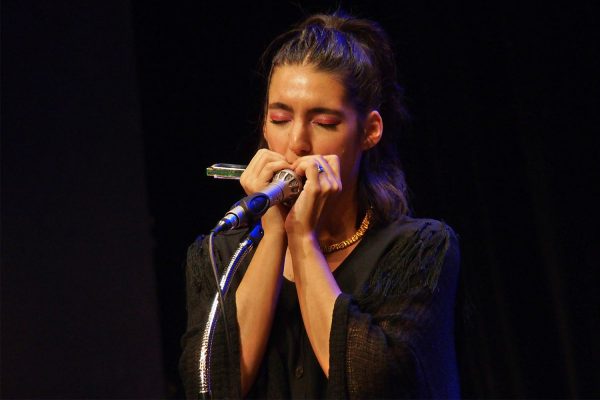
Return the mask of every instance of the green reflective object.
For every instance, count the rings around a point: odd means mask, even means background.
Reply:
[[[239,180],[241,175],[244,171],[247,165],[234,164],[224,163],[217,163],[207,168],[206,171],[207,176],[212,176],[217,179],[234,179]]]

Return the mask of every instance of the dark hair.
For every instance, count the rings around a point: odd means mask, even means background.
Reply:
[[[378,110],[384,121],[385,131],[380,142],[363,154],[358,177],[358,190],[359,212],[363,212],[372,207],[374,224],[400,219],[408,213],[407,189],[403,172],[400,165],[395,137],[402,129],[407,117],[402,101],[402,88],[397,84],[395,60],[392,47],[386,33],[376,22],[353,17],[339,11],[330,15],[318,14],[311,16],[289,31],[276,38],[267,48],[263,56],[263,69],[268,72],[264,106],[261,122],[265,123],[268,89],[274,68],[281,65],[312,65],[318,70],[335,74],[343,79],[348,99],[355,107],[362,121],[371,110]],[[259,147],[267,147],[263,137]]]

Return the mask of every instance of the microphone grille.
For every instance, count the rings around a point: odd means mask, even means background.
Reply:
[[[287,206],[291,206],[301,191],[303,187],[302,181],[292,170],[288,169],[284,169],[276,173],[273,178],[273,181],[281,182],[285,183],[284,188],[284,199],[283,204]]]

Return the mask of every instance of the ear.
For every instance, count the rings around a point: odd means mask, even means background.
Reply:
[[[380,114],[377,110],[372,110],[368,115],[365,122],[365,127],[364,136],[362,142],[362,150],[365,151],[375,146],[381,140],[383,132],[383,122],[382,118]]]

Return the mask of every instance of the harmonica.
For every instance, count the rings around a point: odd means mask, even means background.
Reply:
[[[224,163],[216,163],[206,169],[206,175],[214,177],[216,179],[228,179],[239,180],[241,175],[244,171],[247,165],[234,164]]]

